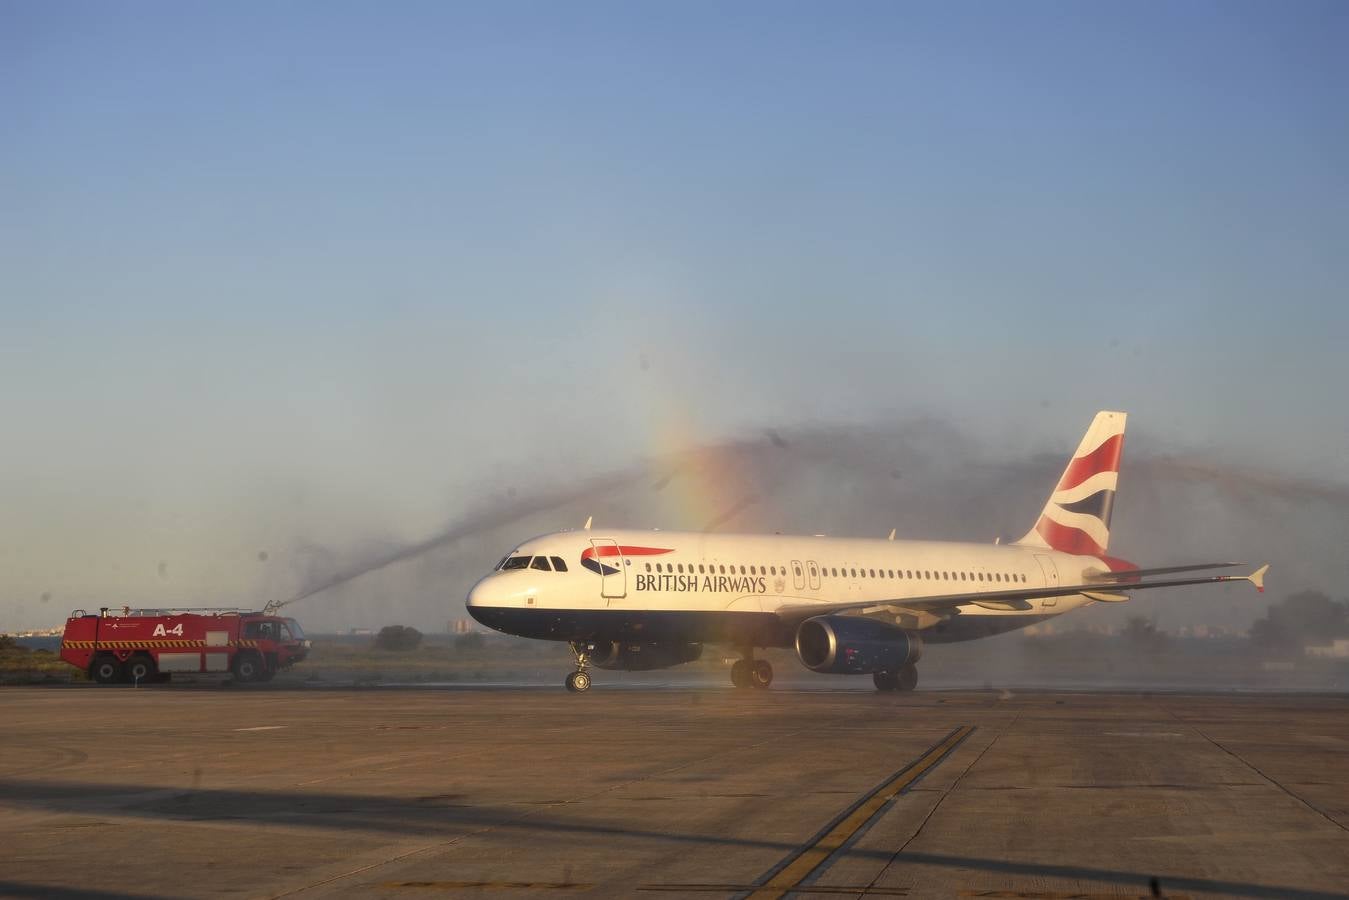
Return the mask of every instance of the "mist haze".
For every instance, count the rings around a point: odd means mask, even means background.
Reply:
[[[580,526],[593,515],[598,536],[608,527],[649,527],[670,530],[755,531],[883,537],[893,527],[900,538],[982,541],[1014,540],[1029,530],[1077,439],[1065,434],[1059,449],[1007,459],[994,447],[951,425],[928,418],[886,428],[785,427],[616,469],[561,488],[531,483],[533,468],[523,467],[520,483],[486,492],[445,526],[418,540],[354,539],[322,544],[298,535],[254,567],[259,573],[239,601],[259,606],[270,600],[296,600],[287,609],[313,631],[370,628],[397,621],[433,632],[464,616],[463,601],[469,587],[514,546],[530,536]],[[1308,587],[1334,588],[1346,574],[1339,537],[1349,530],[1349,487],[1207,461],[1144,434],[1128,440],[1112,528],[1111,552],[1144,566],[1227,560],[1272,564],[1269,594],[1259,595],[1243,584],[1207,591],[1179,590],[1142,593],[1128,603],[1092,606],[1064,620],[1065,627],[1120,622],[1129,615],[1147,615],[1169,630],[1199,624],[1244,631],[1272,600]]]

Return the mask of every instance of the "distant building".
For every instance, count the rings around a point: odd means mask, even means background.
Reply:
[[[452,619],[447,622],[447,632],[457,635],[471,633],[473,629],[472,621],[464,618]]]
[[[1305,647],[1305,656],[1321,658],[1349,658],[1349,639],[1336,639],[1331,644],[1309,646]]]

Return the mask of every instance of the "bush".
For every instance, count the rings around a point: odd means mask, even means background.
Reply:
[[[456,651],[471,651],[480,649],[484,646],[485,642],[483,635],[476,632],[469,632],[456,636],[454,644]]]
[[[402,651],[415,650],[421,643],[424,635],[418,630],[410,626],[392,625],[383,627],[374,640],[374,645],[377,649],[393,651]]]

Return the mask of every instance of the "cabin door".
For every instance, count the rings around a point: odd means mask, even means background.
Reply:
[[[626,597],[626,562],[616,541],[609,539],[597,538],[591,540],[594,561],[601,576],[601,597],[615,599]]]
[[[1051,557],[1044,555],[1036,555],[1035,558],[1041,568],[1044,578],[1045,587],[1056,588],[1060,585],[1056,565]],[[1041,607],[1050,607],[1057,606],[1058,597],[1046,597],[1041,600]]]

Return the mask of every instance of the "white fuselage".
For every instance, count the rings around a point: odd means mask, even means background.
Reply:
[[[477,620],[508,633],[559,640],[697,640],[743,642],[764,646],[789,646],[792,635],[777,626],[777,612],[787,607],[893,601],[1083,583],[1086,572],[1108,567],[1101,559],[1028,546],[773,535],[746,535],[622,530],[560,532],[521,543],[506,559],[561,558],[567,571],[543,570],[532,562],[520,568],[499,569],[481,580],[468,596],[468,608]],[[923,632],[923,639],[934,642],[965,640],[1019,628],[1092,602],[1079,594],[1032,600],[1019,609],[965,608],[957,617],[896,608],[894,624]]]

